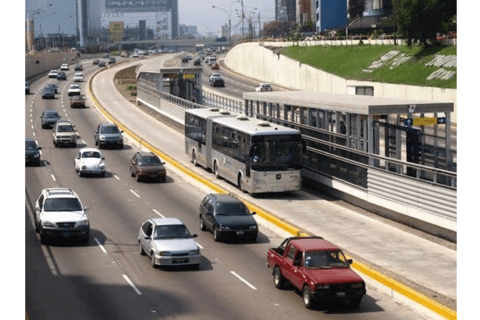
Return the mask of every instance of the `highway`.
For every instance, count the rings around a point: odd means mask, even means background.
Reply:
[[[274,319],[423,319],[418,313],[395,302],[367,285],[367,294],[358,309],[342,303],[321,304],[316,310],[305,310],[300,294],[293,289],[279,290],[274,288],[271,272],[265,265],[267,249],[282,242],[285,236],[274,232],[262,221],[257,243],[216,243],[211,234],[200,231],[197,214],[200,201],[209,190],[167,165],[167,183],[138,183],[129,176],[129,161],[139,147],[127,136],[123,150],[101,150],[106,158],[107,173],[105,178],[79,178],[74,169],[74,158],[81,147],[94,147],[93,133],[96,125],[107,121],[88,98],[86,109],[70,109],[66,92],[75,71],[70,69],[67,81],[59,82],[59,92],[54,100],[42,100],[40,94],[42,87],[50,82],[58,82],[43,76],[31,84],[31,94],[25,97],[25,136],[36,139],[42,148],[42,166],[25,168],[25,254],[26,307],[31,319]],[[87,245],[58,241],[42,245],[33,229],[33,208],[42,188],[59,186],[75,189],[84,205],[90,206],[88,213],[91,225],[90,241]],[[197,242],[202,250],[203,259],[199,271],[186,267],[152,269],[149,258],[140,255],[136,238],[141,224],[151,217],[177,217],[185,223],[192,233],[198,234]],[[43,110],[54,107],[63,118],[71,120],[76,127],[79,137],[77,148],[57,148],[53,146],[51,129],[41,129],[39,118]],[[84,63],[85,81],[99,68],[88,61]],[[85,95],[87,81],[79,85]],[[159,132],[170,132],[159,125]]]

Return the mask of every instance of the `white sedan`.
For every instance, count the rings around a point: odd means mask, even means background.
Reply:
[[[68,96],[79,95],[81,94],[81,91],[79,85],[73,84],[69,86],[69,88],[67,92],[68,92]]]
[[[76,82],[83,82],[84,79],[83,74],[84,73],[75,73],[74,78],[73,76],[73,81]]]
[[[260,83],[259,85],[255,87],[255,91],[258,92],[273,91],[273,89],[270,84],[266,83]]]
[[[99,175],[103,177],[105,176],[106,164],[105,166],[104,158],[102,154],[98,149],[92,148],[82,148],[75,159],[75,169],[79,176],[81,177],[88,174],[95,175]]]
[[[69,65],[67,64],[62,64],[60,68],[60,70],[64,71],[68,71],[69,69]]]

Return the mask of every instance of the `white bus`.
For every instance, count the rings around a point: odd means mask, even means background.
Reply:
[[[200,165],[213,171],[217,178],[221,177],[236,185],[243,191],[251,193],[280,192],[300,190],[302,182],[301,171],[302,151],[303,147],[300,131],[263,121],[236,114],[224,110],[201,108],[203,109],[186,109],[185,114],[185,150],[195,165]]]

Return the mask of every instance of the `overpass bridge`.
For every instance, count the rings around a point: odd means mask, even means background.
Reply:
[[[124,45],[133,45],[140,48],[153,48],[162,49],[166,48],[171,49],[175,48],[178,49],[191,49],[195,50],[197,45],[201,45],[207,47],[220,47],[229,46],[229,41],[218,41],[215,39],[179,39],[175,40],[167,39],[156,39],[144,40],[132,39],[130,40],[123,40],[117,41],[107,45],[105,48],[108,49],[118,47],[119,51],[121,51]]]

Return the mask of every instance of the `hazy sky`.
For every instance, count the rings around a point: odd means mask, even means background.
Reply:
[[[218,34],[221,26],[228,23],[228,15],[223,11],[218,9],[212,8],[212,5],[225,9],[229,14],[231,9],[232,31],[235,34],[235,26],[238,26],[237,31],[241,33],[241,24],[235,10],[241,11],[241,6],[239,1],[221,0],[179,0],[179,16],[180,24],[192,25],[196,25],[199,33],[213,32]],[[41,30],[43,34],[59,32],[69,34],[73,34],[75,29],[75,17],[70,17],[75,15],[75,0],[26,0],[25,5],[25,9],[37,9],[48,4],[52,5],[34,16],[37,34]],[[264,22],[274,19],[274,0],[261,1],[255,0],[244,0],[244,11],[248,17],[250,15],[255,18],[255,27],[258,28],[258,15],[260,12],[260,19],[262,26]]]

